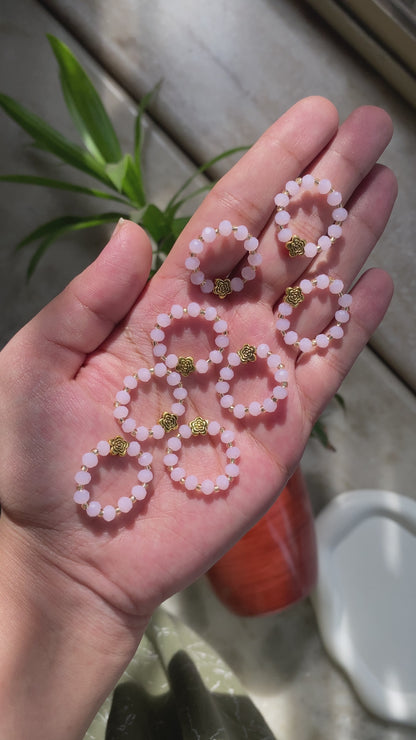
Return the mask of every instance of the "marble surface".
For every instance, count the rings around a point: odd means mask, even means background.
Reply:
[[[409,109],[373,73],[362,66],[341,43],[335,55],[335,41],[300,2],[257,2],[262,12],[254,12],[249,2],[209,3],[199,28],[189,3],[143,3],[47,2],[76,28],[81,41],[98,55],[94,62],[61,21],[55,19],[35,0],[3,0],[0,29],[0,90],[16,97],[74,138],[60,94],[55,65],[44,34],[52,33],[68,43],[89,69],[111,113],[124,146],[131,145],[134,109],[129,90],[136,96],[164,76],[163,89],[147,123],[146,159],[150,194],[161,205],[193,169],[191,157],[201,161],[225,147],[250,140],[308,87],[306,69],[315,82],[306,92],[324,92],[318,78],[324,62],[332,61],[325,68],[326,94],[335,98],[343,116],[355,105],[366,101],[386,105],[398,121],[398,134],[385,160],[398,167],[403,193],[376,260],[392,269],[397,281],[397,301],[374,341],[380,356],[366,348],[341,389],[347,405],[346,415],[335,404],[327,410],[327,426],[337,453],[327,452],[311,440],[302,460],[315,512],[344,490],[367,487],[390,489],[416,498],[414,475],[415,399],[399,376],[412,382],[411,346],[413,331],[413,227],[409,207],[411,196],[411,137]],[[408,740],[416,736],[416,730],[386,725],[371,717],[360,705],[344,676],[333,666],[322,647],[311,606],[307,601],[279,615],[250,619],[234,617],[218,602],[204,578],[169,601],[169,607],[208,640],[233,668],[280,740]],[[4,229],[0,257],[1,344],[97,254],[107,235],[102,229],[60,240],[40,264],[37,275],[28,287],[24,283],[27,255],[13,253],[13,245],[39,222],[63,213],[94,213],[105,209],[100,202],[86,201],[65,193],[0,185],[0,218]],[[2,115],[1,172],[19,171],[62,176],[62,169],[27,147],[27,137]],[[282,62],[273,87],[267,83],[270,67],[272,41]],[[302,63],[288,54],[296,40],[303,52]],[[386,367],[393,354],[399,377]],[[140,9],[140,24],[133,22]],[[410,305],[409,315],[401,314]]]

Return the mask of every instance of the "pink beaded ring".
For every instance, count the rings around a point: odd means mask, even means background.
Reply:
[[[328,179],[318,179],[308,174],[287,182],[284,190],[276,195],[274,199],[277,210],[275,221],[279,228],[278,239],[285,244],[291,258],[302,254],[312,259],[320,252],[326,252],[342,234],[342,225],[348,214],[347,210],[342,206],[342,195],[334,189]],[[308,190],[317,189],[318,194],[325,195],[328,204],[335,208],[332,212],[333,223],[328,227],[327,232],[319,237],[316,244],[306,240],[293,233],[290,227],[291,216],[286,209],[292,197],[298,194],[302,190]]]
[[[172,380],[186,376],[195,371],[200,374],[205,374],[208,370],[211,363],[219,365],[222,361],[222,353],[229,344],[228,325],[226,321],[221,319],[214,307],[202,308],[197,302],[191,302],[186,308],[179,305],[173,305],[169,313],[158,315],[156,327],[150,333],[153,344],[153,354],[164,362],[168,368],[174,370]],[[169,327],[174,319],[180,319],[184,317],[198,318],[203,317],[211,325],[216,336],[215,341],[216,348],[210,352],[208,358],[195,360],[190,356],[179,357],[175,354],[167,354],[167,347],[163,342],[165,338],[165,329]]]
[[[348,323],[350,316],[350,307],[352,303],[352,295],[343,293],[344,285],[342,280],[333,278],[325,274],[321,274],[311,280],[303,279],[298,286],[287,288],[284,300],[278,307],[278,318],[275,325],[282,335],[285,343],[296,347],[302,352],[308,352],[316,348],[326,348],[332,339],[342,339],[344,332],[342,325]],[[322,290],[328,288],[331,294],[337,295],[339,308],[335,313],[335,324],[329,328],[326,334],[320,333],[312,339],[305,337],[299,338],[297,333],[289,328],[291,324],[289,319],[294,309],[303,301],[305,296],[315,289]]]
[[[108,441],[102,440],[90,451],[83,455],[81,468],[74,477],[77,487],[72,499],[84,509],[90,518],[101,518],[108,522],[113,521],[118,514],[131,512],[134,502],[145,499],[147,486],[154,476],[151,469],[152,455],[148,452],[142,452],[140,445],[136,440],[129,443],[119,435]],[[91,481],[92,477],[89,470],[99,465],[99,457],[105,457],[110,454],[123,457],[127,454],[132,457],[137,457],[141,469],[137,475],[139,483],[133,486],[129,496],[123,496],[118,499],[117,506],[109,505],[102,507],[98,501],[94,500],[90,501],[90,492],[85,488]]]
[[[283,364],[279,355],[272,353],[268,345],[264,343],[257,346],[245,345],[237,352],[233,352],[228,355],[228,364],[221,369],[219,379],[216,385],[216,390],[220,397],[220,403],[222,407],[228,409],[237,418],[242,419],[246,415],[257,416],[264,412],[271,413],[277,409],[278,401],[287,397],[288,373]],[[262,402],[254,401],[247,403],[235,403],[234,398],[230,393],[230,382],[234,376],[234,369],[242,363],[254,362],[258,358],[265,359],[274,379],[277,384],[273,389],[271,396],[266,398]]]
[[[113,414],[120,424],[123,431],[130,434],[140,441],[144,441],[150,437],[154,439],[162,439],[166,433],[178,428],[178,417],[185,413],[184,402],[188,394],[187,390],[183,387],[179,373],[170,370],[163,361],[150,368],[141,368],[136,372],[125,377],[123,390],[117,391]],[[131,393],[138,387],[138,382],[147,383],[154,377],[166,377],[168,384],[172,387],[175,400],[172,404],[169,411],[165,411],[156,424],[149,428],[142,425],[138,425],[135,419],[129,415],[129,405],[131,401]]]
[[[254,279],[257,267],[262,263],[262,257],[258,252],[259,242],[257,238],[251,235],[245,225],[233,226],[229,220],[222,220],[217,229],[211,226],[205,227],[199,237],[192,239],[189,245],[190,254],[185,261],[185,266],[191,273],[191,283],[200,287],[201,291],[206,294],[212,293],[222,299],[233,292],[241,292],[245,283]],[[208,279],[200,268],[200,258],[204,250],[205,243],[214,243],[218,236],[226,237],[233,235],[235,240],[244,243],[244,248],[248,254],[248,264],[242,268],[241,276],[232,278],[226,277],[222,278]]]
[[[215,421],[210,422],[202,417],[198,417],[188,424],[181,425],[177,435],[169,439],[164,459],[164,463],[170,472],[171,479],[183,485],[188,491],[201,493],[207,495],[227,490],[232,482],[239,474],[239,467],[236,461],[240,456],[240,451],[234,444],[234,432],[225,428]],[[182,447],[182,441],[188,439],[193,435],[208,435],[212,437],[219,435],[221,442],[225,445],[227,462],[223,473],[219,474],[215,479],[207,478],[199,482],[197,476],[193,474],[187,474],[183,467],[178,466],[179,459],[178,454]]]

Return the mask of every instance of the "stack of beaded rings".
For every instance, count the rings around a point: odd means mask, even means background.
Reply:
[[[162,439],[166,433],[178,428],[178,417],[185,413],[184,401],[187,396],[187,390],[183,388],[180,374],[169,369],[165,363],[161,362],[150,368],[141,368],[136,372],[125,377],[123,390],[117,391],[113,414],[125,433],[129,433],[141,442],[150,437],[157,439]],[[142,425],[138,426],[136,420],[129,416],[129,406],[132,391],[138,387],[138,381],[145,383],[150,381],[152,377],[166,377],[168,385],[174,388],[173,393],[175,400],[172,404],[170,410],[163,413],[157,424],[149,428]]]
[[[168,368],[175,370],[174,377],[181,375],[185,377],[195,370],[202,375],[207,372],[211,363],[219,365],[222,361],[222,353],[229,344],[228,325],[226,321],[221,319],[214,307],[201,308],[197,302],[192,302],[186,307],[174,304],[169,313],[158,314],[156,326],[150,333],[153,344],[153,354],[164,362]],[[163,342],[165,338],[165,329],[170,326],[173,319],[180,319],[185,316],[193,318],[204,317],[208,323],[212,323],[213,330],[216,335],[215,342],[216,348],[210,352],[208,358],[195,360],[191,356],[179,357],[173,353],[166,355],[167,347]]]
[[[226,429],[216,421],[209,421],[201,417],[197,417],[188,424],[181,425],[176,436],[169,439],[164,459],[164,463],[169,470],[172,480],[181,484],[189,491],[194,491],[207,495],[227,490],[230,484],[239,474],[239,467],[235,462],[240,456],[240,450],[234,444],[234,432]],[[179,461],[178,454],[182,447],[182,440],[187,440],[193,435],[208,435],[213,436],[220,435],[221,442],[225,445],[227,462],[223,473],[217,476],[214,480],[207,478],[199,482],[197,476],[193,474],[187,474],[184,468],[176,465]]]
[[[90,451],[83,455],[81,468],[74,477],[77,487],[73,497],[74,501],[82,507],[91,518],[99,517],[110,523],[119,513],[127,513],[132,509],[134,502],[145,499],[147,486],[154,476],[151,469],[152,455],[148,452],[142,452],[140,445],[136,440],[129,443],[119,435],[108,441],[102,440]],[[84,487],[91,482],[91,475],[89,469],[97,467],[99,463],[99,456],[104,457],[110,454],[123,457],[127,454],[132,457],[137,457],[141,469],[137,476],[140,483],[132,487],[130,496],[123,496],[118,499],[117,506],[109,505],[102,507],[98,501],[90,501],[90,492]]]
[[[287,397],[288,373],[281,361],[280,356],[272,353],[267,344],[263,343],[257,347],[246,344],[237,352],[229,353],[227,360],[228,364],[220,370],[220,377],[216,385],[216,390],[220,397],[221,406],[230,410],[236,418],[242,419],[247,414],[257,416],[265,412],[271,413],[275,411],[279,400]],[[273,389],[271,396],[266,398],[262,402],[252,401],[248,404],[239,403],[235,404],[233,395],[229,394],[230,382],[234,376],[234,368],[242,364],[256,361],[257,357],[266,360],[269,367],[277,384]]]
[[[251,235],[245,225],[233,226],[229,220],[222,220],[217,229],[211,226],[205,227],[199,237],[192,239],[189,245],[190,256],[185,261],[186,268],[191,271],[190,279],[192,284],[200,287],[201,291],[206,294],[212,293],[222,299],[233,292],[240,292],[243,288],[245,283],[255,278],[257,267],[262,263],[262,257],[258,252],[259,242],[257,238]],[[205,243],[212,243],[220,236],[227,237],[232,234],[236,241],[244,242],[244,247],[248,254],[248,264],[242,268],[241,276],[232,278],[225,277],[212,280],[206,278],[204,273],[200,268],[200,257],[203,252]]]
[[[282,335],[286,344],[295,346],[303,352],[308,352],[315,348],[326,348],[332,339],[341,339],[344,334],[342,325],[348,322],[350,317],[350,307],[352,303],[352,295],[343,293],[344,285],[342,280],[333,278],[325,274],[321,274],[311,280],[303,279],[298,286],[286,288],[284,301],[278,305],[278,318],[276,322],[276,327]],[[326,334],[320,333],[312,339],[305,337],[299,339],[297,332],[290,330],[290,317],[293,311],[304,299],[305,295],[310,293],[315,289],[327,289],[333,294],[338,296],[339,309],[335,313],[335,324],[329,328]]]
[[[325,253],[342,234],[342,224],[347,217],[348,212],[342,205],[342,198],[341,193],[335,190],[328,179],[318,179],[309,174],[287,182],[284,190],[276,195],[274,199],[277,210],[275,221],[279,228],[278,239],[285,244],[290,257],[302,255],[312,258],[321,251]],[[327,228],[327,234],[323,234],[318,238],[317,243],[309,242],[293,233],[290,227],[290,215],[286,208],[289,204],[291,197],[295,196],[301,189],[308,190],[317,189],[318,193],[327,196],[327,203],[334,208],[332,212],[333,223]]]

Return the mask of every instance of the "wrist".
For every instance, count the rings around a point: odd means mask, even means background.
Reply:
[[[0,737],[46,739],[58,737],[62,740],[81,738],[102,703],[111,690],[136,650],[146,625],[146,620],[120,613],[88,588],[76,582],[52,563],[50,558],[42,557],[42,548],[36,547],[36,539],[21,531],[3,516],[0,520],[0,626],[7,639],[0,642]]]

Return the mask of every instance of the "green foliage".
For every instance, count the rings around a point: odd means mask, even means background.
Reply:
[[[211,188],[212,183],[190,192],[190,187],[199,173],[203,173],[217,162],[237,152],[243,151],[247,147],[239,147],[224,152],[198,168],[172,196],[164,211],[147,201],[142,170],[143,130],[143,115],[148,108],[161,83],[143,97],[139,105],[135,121],[133,154],[123,153],[112,123],[96,90],[82,66],[67,46],[55,37],[49,34],[48,39],[59,67],[60,83],[67,108],[82,141],[82,145],[71,142],[58,131],[10,97],[0,93],[0,108],[31,136],[33,145],[99,181],[107,190],[98,189],[79,184],[32,175],[7,174],[0,176],[0,180],[18,184],[33,185],[71,191],[121,204],[116,210],[91,216],[62,216],[39,226],[17,245],[19,249],[38,242],[28,266],[27,277],[30,278],[43,254],[59,237],[71,231],[88,228],[110,222],[115,222],[121,217],[134,218],[150,235],[155,246],[154,271],[158,268],[171,248],[190,217],[178,215],[179,210],[191,199]]]

